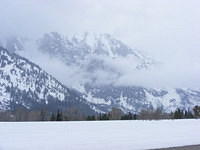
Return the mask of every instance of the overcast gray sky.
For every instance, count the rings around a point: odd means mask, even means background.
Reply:
[[[90,32],[103,33],[108,33],[122,40],[129,45],[142,51],[156,59],[168,64],[168,71],[171,67],[171,73],[180,72],[179,76],[185,72],[191,72],[189,76],[194,79],[199,78],[200,74],[200,15],[200,0],[1,0],[0,5],[0,35],[7,36],[11,34],[36,36],[45,32],[56,31],[66,34],[70,34],[88,31]]]
[[[123,40],[132,46],[142,50],[147,51],[151,54],[160,55],[159,52],[166,55],[174,54],[174,50],[176,53],[189,52],[187,53],[199,51],[200,44],[199,39],[200,41],[200,1],[198,0],[121,0],[55,0],[1,0],[0,10],[1,26],[0,30],[1,34],[15,33],[20,34],[39,34],[43,32],[54,31],[62,32],[68,34],[72,34],[76,32],[83,32],[85,31],[103,33],[109,33]]]

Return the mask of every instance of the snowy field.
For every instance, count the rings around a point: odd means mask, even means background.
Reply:
[[[165,120],[163,121],[114,121],[74,122],[36,122],[14,123],[0,123],[0,150],[131,150],[169,147],[176,146],[191,145],[200,144],[200,120]]]

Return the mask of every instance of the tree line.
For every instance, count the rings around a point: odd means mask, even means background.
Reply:
[[[112,108],[111,112],[105,113],[98,113],[91,115],[85,115],[83,114],[75,108],[70,108],[66,110],[62,111],[61,110],[57,110],[57,112],[52,112],[44,109],[40,110],[32,110],[32,111],[25,109],[21,108],[17,109],[14,111],[10,111],[0,112],[0,121],[81,121],[88,120],[86,121],[103,120],[150,120],[171,119],[185,119],[196,118],[200,118],[200,106],[196,106],[192,109],[185,110],[183,109],[177,108],[174,112],[168,113],[164,112],[162,108],[152,109],[146,109],[142,110],[138,113],[132,113],[130,112],[124,113],[121,109],[117,108]]]

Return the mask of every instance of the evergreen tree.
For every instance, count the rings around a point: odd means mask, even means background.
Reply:
[[[129,112],[127,116],[127,120],[132,120],[133,118],[133,116],[131,112]]]
[[[85,119],[89,121],[96,120],[94,114],[93,116],[89,116]]]
[[[41,110],[40,115],[40,119],[41,121],[45,121],[46,119],[46,111],[45,110]]]
[[[188,111],[186,109],[184,112],[184,118],[187,118],[188,116]]]
[[[190,111],[188,111],[187,116],[187,118],[194,118],[194,116],[192,112]]]
[[[52,113],[51,116],[50,121],[56,121],[56,118],[54,113]]]
[[[194,118],[194,116],[190,110],[187,111],[187,109],[184,113],[184,118]]]
[[[98,120],[102,120],[102,114],[100,113],[98,117]]]
[[[175,112],[174,115],[174,119],[183,119],[184,118],[184,114],[183,111],[178,108]]]
[[[134,114],[133,116],[133,120],[137,120],[137,114]]]
[[[122,116],[121,119],[122,120],[136,120],[137,119],[137,115],[136,114],[132,114],[130,111],[129,113]]]
[[[63,116],[61,111],[60,113],[59,109],[57,113],[56,121],[63,121]]]
[[[109,115],[105,113],[106,114],[100,114],[100,118],[99,116],[100,120],[109,120]]]

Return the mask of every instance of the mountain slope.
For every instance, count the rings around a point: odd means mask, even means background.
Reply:
[[[137,112],[143,109],[161,107],[168,112],[173,111],[177,108],[190,109],[196,105],[200,105],[200,89],[163,88],[162,89],[152,88],[132,84],[128,85],[122,85],[118,83],[119,79],[127,75],[131,75],[128,81],[132,78],[137,78],[133,75],[138,72],[151,69],[151,67],[156,67],[156,61],[146,57],[136,50],[131,48],[122,42],[107,34],[95,35],[86,33],[78,36],[66,37],[60,34],[54,32],[45,34],[42,38],[32,41],[25,40],[21,38],[14,38],[16,39],[7,41],[7,48],[10,44],[10,51],[19,53],[22,51],[27,51],[31,53],[26,46],[26,42],[34,43],[34,48],[43,53],[44,55],[54,59],[60,60],[65,64],[61,70],[73,70],[73,66],[77,67],[70,78],[73,82],[71,86],[80,92],[81,92],[88,105],[94,110],[98,112],[106,112],[112,109],[112,107],[117,107],[126,112],[130,111],[133,112]],[[82,75],[78,84],[74,82],[74,76],[80,75]],[[25,55],[31,60],[31,56]]]
[[[183,89],[177,88],[178,89],[170,88],[157,89],[134,86],[114,86],[110,85],[102,86],[96,86],[86,85],[85,88],[85,98],[91,103],[95,105],[102,110],[106,112],[107,110],[111,110],[113,106],[121,109],[125,112],[138,112],[144,109],[153,109],[162,108],[164,112],[169,112],[174,111],[178,108],[185,109],[191,109],[196,105],[200,105],[200,90],[187,89]]]
[[[29,109],[35,109],[46,108],[51,110],[64,109],[68,107],[74,107],[82,111],[90,113],[93,112],[90,108],[86,101],[82,98],[81,94],[73,90],[67,88],[50,75],[44,71],[38,66],[29,61],[28,60],[13,53],[10,53],[6,50],[0,47],[0,110],[13,110],[19,107],[23,107]]]
[[[87,72],[91,82],[85,83],[82,88],[82,92],[85,94],[85,98],[91,103],[97,106],[95,108],[105,112],[109,110],[113,107],[117,107],[125,111],[137,112],[143,109],[152,108],[163,107],[164,110],[168,112],[173,111],[179,107],[182,108],[189,109],[196,105],[200,104],[200,90],[173,88],[166,88],[160,89],[152,88],[148,88],[140,86],[131,86],[117,85],[117,80],[125,74],[128,73],[121,71],[125,67],[131,66],[129,71],[133,70],[137,72],[141,70],[148,69],[156,65],[155,61],[144,56],[136,50],[131,48],[122,42],[107,34],[93,35],[87,33],[77,36],[65,37],[57,33],[45,34],[40,40],[39,45],[39,49],[43,52],[54,57],[61,58],[67,65],[74,64],[81,67],[81,71]],[[100,74],[105,78],[100,78]]]
[[[114,38],[111,35],[107,34],[101,34],[97,35],[95,34],[87,33],[76,35],[70,37],[66,37],[56,32],[52,32],[52,33],[43,34],[45,35],[40,39],[38,41],[38,46],[41,51],[51,55],[52,56],[61,58],[66,64],[70,64],[75,63],[83,66],[85,61],[91,58],[91,56],[101,56],[114,59],[114,58],[132,56],[133,64],[135,67],[140,68],[146,68],[151,65],[153,64],[153,60],[152,60],[147,57],[146,57],[136,50],[132,49],[122,42],[121,41]]]

